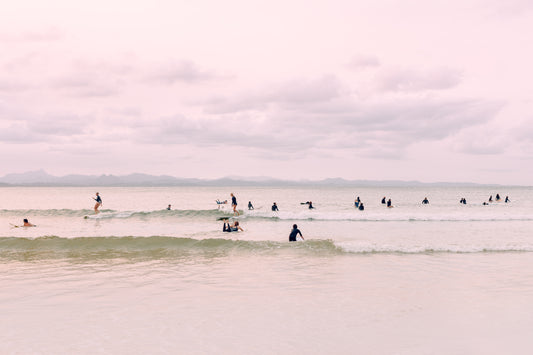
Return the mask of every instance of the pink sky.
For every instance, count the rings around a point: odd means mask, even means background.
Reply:
[[[533,141],[532,115],[533,5],[530,1],[249,1],[45,1],[16,1],[0,5],[0,128],[0,175],[42,169],[52,174],[125,174],[135,172],[172,175],[180,177],[267,176],[289,179],[340,177],[351,179],[442,181],[464,181],[507,184],[531,184]]]

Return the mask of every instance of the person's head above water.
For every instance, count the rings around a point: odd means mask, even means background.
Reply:
[[[25,223],[29,223],[28,220],[29,219],[23,219],[24,224]]]
[[[294,224],[293,226],[293,230],[294,229],[298,228],[297,224]]]

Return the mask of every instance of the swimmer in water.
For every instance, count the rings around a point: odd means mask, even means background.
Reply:
[[[232,203],[231,204],[233,209],[234,215],[235,216],[241,215],[240,214],[237,209],[237,202],[236,198],[233,193],[230,194],[232,201]]]
[[[303,241],[304,239],[304,238],[301,232],[296,224],[294,224],[289,236],[289,242],[297,241],[297,235],[299,234]]]
[[[96,192],[96,198],[92,198],[96,201],[96,203],[94,207],[95,214],[98,214],[99,212],[98,208],[101,206],[102,206],[102,200],[98,192]]]
[[[254,208],[250,200],[248,203],[248,209],[250,210],[254,210]]]
[[[275,212],[279,211],[278,207],[276,203],[277,202],[274,202],[271,208],[272,210],[273,211]]]
[[[33,224],[28,221],[28,219],[23,219],[23,227],[35,227],[37,226]]]

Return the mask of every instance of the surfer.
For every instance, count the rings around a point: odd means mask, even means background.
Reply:
[[[489,200],[489,202],[493,202],[492,195],[490,195],[488,202]]]
[[[289,236],[289,242],[297,241],[297,235],[299,234],[300,238],[301,236],[302,240],[304,240],[303,236],[301,232],[296,224],[294,224]]]
[[[362,211],[364,210],[364,206],[362,202],[360,202],[358,208],[361,212]]]
[[[462,198],[460,201],[461,204],[465,204],[466,206],[466,202],[467,203],[465,198]]]
[[[390,197],[387,202],[387,206],[388,208],[392,208],[393,207],[391,201]]]
[[[429,204],[429,201],[426,196],[422,202],[422,204]]]
[[[169,204],[167,208],[167,210],[171,210],[171,204]]]
[[[231,204],[233,209],[234,215],[235,216],[241,215],[240,214],[237,209],[237,202],[236,198],[233,193],[230,194],[232,201],[232,203]]]
[[[277,202],[274,202],[271,208],[273,212],[275,212],[279,211],[278,207],[276,203]]]
[[[386,197],[383,197],[381,201],[382,204],[386,204]]]
[[[92,198],[96,201],[96,203],[94,207],[95,214],[97,214],[99,213],[98,209],[102,204],[102,200],[98,192],[96,192],[96,198]]]
[[[312,201],[309,201],[309,207],[307,208],[311,209],[315,209],[314,208],[312,204]]]
[[[254,210],[254,208],[250,200],[248,203],[248,209],[250,210]]]
[[[500,201],[501,199],[499,194],[496,194],[496,201]]]
[[[358,208],[361,202],[360,199],[359,195],[354,201],[354,204],[356,208]]]
[[[28,219],[23,219],[23,227],[34,227],[37,226],[33,224],[28,221]]]
[[[507,195],[505,199],[505,203],[511,202],[510,201],[510,200],[508,196]]]

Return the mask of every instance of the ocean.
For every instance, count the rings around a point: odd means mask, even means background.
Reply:
[[[533,345],[530,328],[533,324],[533,188],[500,186],[446,187],[289,187],[1,187],[0,220],[0,354],[359,354],[528,354]],[[235,194],[242,214],[237,218],[244,232],[223,233],[220,217],[232,217],[230,205],[217,205],[215,199],[231,201],[230,192]],[[306,241],[289,243],[287,239],[293,224],[297,224]],[[93,198],[98,190],[104,202],[100,213],[95,216]],[[354,208],[354,200],[358,195],[365,206],[364,212]],[[481,204],[498,193],[503,201]],[[19,227],[25,217],[37,227]],[[382,197],[392,200],[393,209],[381,204]],[[274,201],[279,207],[279,212],[270,211]],[[431,202],[425,206],[421,202],[426,196]],[[314,209],[307,208],[306,201],[312,201]],[[256,209],[247,210],[248,200]],[[458,202],[466,197],[466,206]]]

